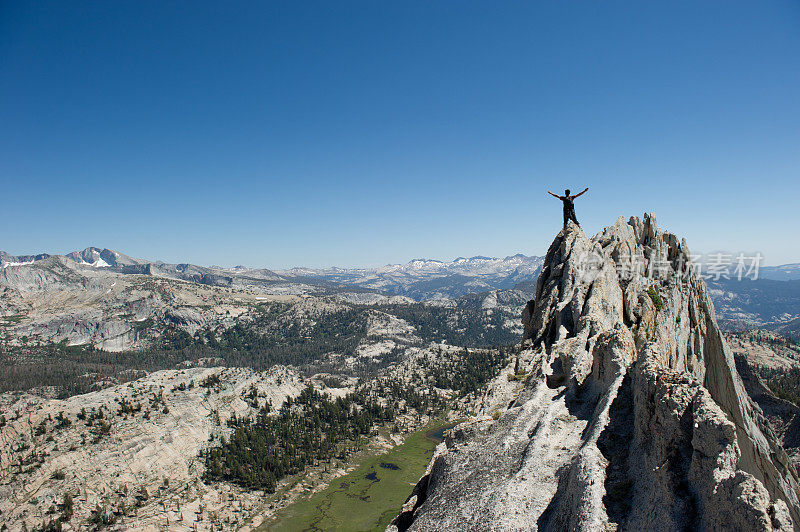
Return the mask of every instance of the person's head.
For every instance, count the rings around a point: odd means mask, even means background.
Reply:
[[[565,196],[570,196],[570,189],[566,189],[565,192]]]

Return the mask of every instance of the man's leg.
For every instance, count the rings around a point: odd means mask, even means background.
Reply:
[[[574,213],[570,213],[570,218],[576,225],[580,225],[578,221],[577,220],[575,213],[573,212]]]

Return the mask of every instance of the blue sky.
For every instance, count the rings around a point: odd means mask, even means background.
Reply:
[[[96,244],[140,257],[179,262],[273,267],[382,264],[424,257],[444,259],[473,255],[543,254],[561,226],[561,204],[545,193],[590,188],[576,203],[578,218],[590,235],[622,216],[654,211],[661,225],[686,238],[692,251],[761,251],[770,265],[800,261],[800,3],[794,1],[604,2],[374,2],[360,2],[2,2],[0,12],[0,248],[12,253],[65,252]]]

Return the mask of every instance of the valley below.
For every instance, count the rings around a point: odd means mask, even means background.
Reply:
[[[525,331],[520,317],[534,294],[544,257],[470,258],[446,262],[422,260],[373,270],[266,270],[175,265],[138,260],[110,250],[90,249],[66,256],[0,256],[0,521],[9,530],[218,530],[383,529],[398,516],[428,465],[446,427],[494,424],[525,393],[527,381],[536,373],[534,358],[519,345]],[[800,348],[788,325],[798,311],[790,291],[786,302],[758,303],[759,291],[748,285],[747,297],[709,285],[712,296],[721,298],[721,323],[732,324],[726,334],[747,392],[763,413],[796,469],[800,456]]]

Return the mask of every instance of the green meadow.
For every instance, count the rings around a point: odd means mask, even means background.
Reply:
[[[305,500],[301,500],[281,510],[273,519],[261,526],[259,530],[280,531],[382,531],[397,514],[416,483],[424,472],[435,448],[441,439],[442,432],[454,424],[440,421],[409,435],[405,442],[385,453],[365,459],[354,471],[333,481],[326,489]]]

